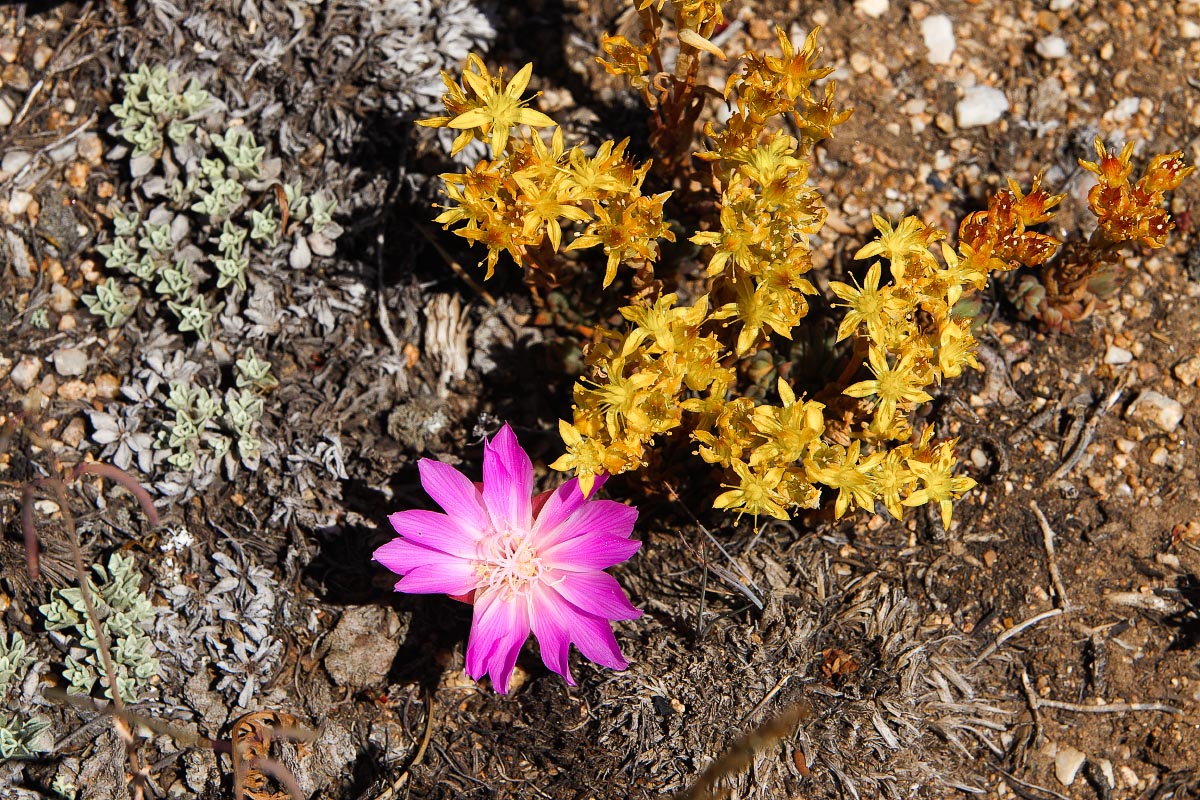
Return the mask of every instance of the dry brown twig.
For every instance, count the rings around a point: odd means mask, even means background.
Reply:
[[[400,790],[410,777],[412,768],[421,761],[430,743],[433,725],[433,692],[427,692],[425,697],[426,715],[424,730],[420,743],[415,753],[405,764],[399,775],[394,779],[386,789],[377,796],[374,800],[391,800]]]
[[[1063,608],[1055,608],[1036,615],[1021,622],[998,635],[994,641],[970,663],[969,668],[973,668],[995,653],[1005,643],[1025,630],[1043,621],[1067,613]]]
[[[1133,376],[1134,372],[1126,370],[1118,380],[1117,385],[1101,406],[1096,409],[1084,425],[1082,432],[1068,456],[1050,477],[1050,483],[1055,483],[1067,477],[1082,458],[1091,442],[1101,420],[1116,403],[1124,392]]]
[[[97,650],[116,712],[123,712],[125,708],[118,686],[109,643],[96,610],[75,521],[66,492],[66,484],[60,479],[51,477],[38,480],[26,487],[22,500],[22,517],[27,553],[27,567],[31,580],[38,577],[36,529],[33,520],[33,501],[38,489],[49,489],[56,497],[68,535],[68,541],[87,620],[95,632]],[[144,797],[148,774],[141,764],[134,747],[135,741],[132,730],[119,715],[114,715],[114,727],[125,748],[131,771],[131,796],[137,800]]]
[[[432,233],[420,224],[414,224],[416,229],[433,247],[452,270],[490,306],[494,307],[498,304],[494,297],[470,276],[467,272],[442,245]]]
[[[1036,515],[1043,534],[1043,545],[1048,557],[1048,568],[1053,588],[1057,597],[1057,605],[1065,611],[1070,610],[1070,605],[1057,561],[1054,539],[1055,534],[1046,517],[1035,500],[1031,500],[1029,505]]]
[[[756,755],[793,732],[798,725],[812,717],[813,711],[811,704],[806,700],[800,700],[737,739],[725,750],[723,754],[704,771],[689,789],[674,796],[676,800],[717,800],[726,796],[729,790],[716,785],[721,779],[740,772],[750,765]]]
[[[1032,746],[1036,748],[1040,746],[1042,738],[1042,729],[1039,698],[1031,682],[1027,671],[1023,668],[1021,673],[1022,685],[1030,710],[1034,727],[1032,739]]]

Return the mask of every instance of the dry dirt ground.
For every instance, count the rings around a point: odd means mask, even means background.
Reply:
[[[154,488],[162,523],[152,529],[128,493],[85,475],[70,494],[89,562],[132,554],[152,603],[162,671],[133,708],[157,727],[138,727],[135,751],[155,796],[231,797],[231,762],[193,738],[245,734],[252,711],[289,715],[317,741],[273,746],[309,796],[327,798],[649,798],[684,790],[735,741],[736,764],[722,783],[737,798],[883,797],[1200,798],[1200,386],[1200,245],[1191,219],[1200,191],[1195,176],[1173,197],[1179,229],[1165,251],[1130,254],[1118,299],[1063,336],[1019,320],[1000,283],[985,301],[987,370],[945,387],[926,415],[959,441],[964,470],[980,483],[958,506],[948,534],[932,519],[817,515],[757,526],[704,512],[713,484],[673,477],[677,501],[645,481],[610,481],[610,496],[640,505],[641,554],[615,572],[646,615],[617,629],[631,668],[618,674],[576,662],[577,688],[568,688],[526,648],[515,692],[503,698],[462,675],[469,609],[444,598],[396,596],[368,554],[387,538],[386,514],[422,504],[414,461],[434,455],[478,472],[481,438],[509,419],[550,486],[557,417],[566,416],[578,345],[561,326],[541,325],[519,280],[509,273],[488,286],[494,307],[448,266],[478,258],[428,223],[433,174],[450,169],[433,142],[379,96],[355,3],[76,4],[0,8],[0,152],[30,155],[0,179],[5,262],[0,273],[0,395],[9,427],[0,461],[0,632],[22,632],[36,659],[33,679],[4,698],[13,712],[48,721],[49,752],[0,764],[0,797],[124,797],[132,762],[99,705],[44,699],[37,688],[60,684],[68,645],[47,635],[37,606],[74,580],[62,517],[53,501],[36,507],[45,552],[40,580],[26,578],[19,508],[25,485],[102,454],[92,413],[124,414],[140,400],[113,387],[141,386],[191,340],[157,340],[151,318],[111,331],[77,303],[104,275],[94,248],[110,237],[110,201],[130,191],[123,163],[104,159],[119,75],[143,63],[168,62],[247,115],[286,168],[339,199],[337,253],[302,271],[255,266],[279,316],[248,335],[280,379],[263,419],[263,464],[169,496],[160,461],[139,477]],[[1070,194],[1053,232],[1078,236],[1086,187],[1076,163],[1098,134],[1109,142],[1140,141],[1139,156],[1179,149],[1200,159],[1200,12],[1195,2],[761,2],[730,5],[725,51],[773,46],[772,24],[801,32],[821,24],[825,57],[854,116],[821,151],[813,177],[832,213],[814,248],[822,289],[871,235],[870,213],[915,214],[950,230],[1008,175],[1026,185],[1039,170]],[[532,0],[491,9],[496,36],[487,60],[512,70],[533,60],[540,104],[577,136],[645,139],[644,119],[633,98],[592,63],[599,34],[629,22],[617,0]],[[1002,88],[1012,107],[996,124],[959,129],[954,104],[976,83]],[[947,15],[957,44],[947,64],[930,64],[921,22]],[[1138,416],[1134,403],[1156,391],[1183,410],[1178,425]],[[784,732],[770,722],[804,701],[812,710]],[[87,353],[81,374],[55,360],[67,348]],[[30,322],[38,306],[49,309],[44,330]]]

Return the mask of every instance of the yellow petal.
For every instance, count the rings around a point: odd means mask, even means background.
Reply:
[[[843,390],[843,394],[851,397],[860,398],[870,396],[877,393],[877,381],[873,380],[867,380],[851,385]]]
[[[602,284],[602,288],[607,288],[615,278],[618,267],[620,263],[620,253],[615,250],[610,252],[607,260],[605,277]]]
[[[691,29],[685,29],[678,31],[678,37],[681,42],[694,48],[711,54],[723,61],[727,60],[726,56],[718,46],[703,37],[697,32]]]
[[[522,107],[517,112],[515,116],[515,124],[524,124],[536,127],[551,127],[556,125],[555,121],[544,113],[527,107]]]
[[[513,77],[504,91],[511,97],[519,99],[520,95],[524,92],[531,78],[533,64],[531,62],[522,67]]]
[[[463,74],[464,81],[477,96],[481,99],[485,99],[492,95],[493,91],[490,80],[486,77],[486,73],[481,75],[471,71],[465,71]]]
[[[491,122],[491,118],[485,109],[476,108],[462,113],[457,116],[448,122],[445,126],[456,129],[471,129],[485,126]]]

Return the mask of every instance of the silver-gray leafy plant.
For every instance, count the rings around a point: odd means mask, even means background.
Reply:
[[[286,185],[284,195],[290,231],[282,230],[283,213],[277,194],[280,159],[266,159],[266,147],[258,145],[252,131],[238,118],[225,122],[209,96],[193,78],[185,84],[163,66],[143,67],[122,77],[125,98],[109,108],[119,122],[111,130],[128,143],[135,194],[132,209],[117,209],[113,216],[113,241],[98,247],[109,269],[124,273],[151,293],[119,287],[110,279],[82,301],[110,327],[119,326],[132,315],[144,297],[149,305],[157,295],[175,317],[177,330],[207,341],[213,334],[213,320],[227,302],[239,303],[247,288],[247,271],[255,255],[268,258],[289,232],[292,238],[288,250],[297,249],[303,254],[330,254],[341,229],[331,218],[335,202],[324,194],[303,195],[299,180]],[[295,268],[298,258],[287,258]]]
[[[270,363],[257,358],[253,348],[248,348],[242,358],[235,361],[235,380],[237,388],[228,389],[222,397],[219,392],[196,386],[190,381],[171,381],[165,406],[174,413],[174,420],[169,422],[159,438],[158,445],[171,451],[167,461],[178,470],[188,472],[199,469],[208,471],[210,461],[227,460],[227,471],[232,473],[237,460],[251,469],[257,469],[262,445],[258,432],[265,407],[263,393],[277,385],[277,380],[270,374]]]
[[[153,322],[161,314],[170,321],[170,332],[192,342],[190,359],[202,364],[214,355],[238,352],[242,336],[228,323],[244,311],[252,318],[254,280],[286,264],[294,269],[308,268],[315,256],[331,256],[343,229],[332,219],[336,203],[326,192],[304,193],[300,180],[281,181],[281,159],[269,157],[245,121],[231,115],[192,78],[185,82],[163,66],[144,66],[122,77],[124,98],[110,109],[117,120],[109,132],[123,140],[109,158],[128,157],[133,181],[130,199],[114,208],[111,241],[98,247],[108,269],[121,275],[107,278],[81,300],[110,327],[121,326],[137,313]],[[270,374],[270,364],[248,349],[237,363],[236,388],[214,384],[169,384],[170,397],[150,396],[139,402],[138,416],[163,420],[159,435],[148,442],[132,422],[125,431],[113,415],[93,413],[94,441],[124,456],[124,467],[136,453],[138,466],[147,474],[163,461],[171,472],[166,483],[178,490],[190,481],[210,481],[222,463],[231,478],[239,465],[257,470],[263,444],[259,436],[265,393],[278,383]],[[243,320],[244,333],[252,333],[251,325]]]
[[[47,749],[41,742],[43,733],[49,729],[49,723],[44,720],[28,719],[19,714],[0,713],[0,759],[30,757]],[[13,631],[8,640],[0,633],[0,704],[6,707],[10,706],[8,695],[17,692],[24,682],[34,660],[21,633]]]
[[[143,577],[135,568],[134,559],[114,552],[108,560],[107,570],[103,565],[92,565],[99,581],[88,578],[93,600],[112,654],[118,691],[126,702],[135,702],[139,691],[149,685],[160,669],[156,646],[147,632],[157,613],[140,586]],[[71,637],[59,636],[70,647],[63,674],[69,683],[68,693],[89,695],[98,679],[106,683],[99,653],[96,632],[86,615],[86,607],[79,587],[54,590],[50,602],[39,607],[49,632],[71,632]],[[111,687],[105,686],[105,697],[112,698]]]
[[[176,583],[166,592],[175,613],[161,615],[156,623],[156,635],[168,645],[169,657],[177,668],[188,674],[212,668],[220,677],[214,688],[239,707],[249,709],[255,697],[264,702],[261,692],[278,667],[284,652],[284,642],[274,634],[280,624],[296,624],[294,607],[288,595],[277,582],[271,570],[253,563],[243,552],[233,552],[235,557],[216,551],[212,556],[212,575],[201,575],[202,585],[209,577],[215,582],[206,589]]]

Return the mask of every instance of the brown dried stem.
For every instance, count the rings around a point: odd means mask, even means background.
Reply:
[[[689,789],[676,796],[676,800],[707,800],[726,796],[728,792],[717,786],[717,782],[723,778],[740,772],[750,764],[756,754],[792,733],[798,725],[811,717],[813,713],[812,705],[806,700],[800,700],[733,742],[717,760],[706,769]]]
[[[31,578],[37,578],[36,552],[36,532],[33,526],[32,499],[38,488],[47,488],[56,496],[68,534],[68,541],[88,623],[92,626],[95,632],[96,646],[112,698],[114,708],[117,713],[114,726],[125,747],[133,776],[132,797],[143,798],[145,775],[133,746],[134,739],[131,731],[121,719],[120,714],[125,710],[117,682],[117,677],[107,637],[96,609],[89,578],[84,561],[74,516],[71,511],[65,483],[57,478],[44,478],[29,484],[23,494],[22,522],[29,524],[25,531],[27,556],[31,534],[33,538],[33,561],[28,564]]]

